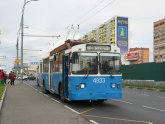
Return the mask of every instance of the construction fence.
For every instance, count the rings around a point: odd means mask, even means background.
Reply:
[[[165,85],[165,62],[157,63],[153,62],[151,63],[138,64],[130,65],[122,65],[121,67],[123,79],[126,82],[143,82],[141,81],[150,82],[161,82],[161,85],[163,81]]]

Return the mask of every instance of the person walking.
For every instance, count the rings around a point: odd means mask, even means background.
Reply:
[[[4,82],[6,85],[6,81],[8,77],[6,73],[4,73]]]
[[[4,75],[2,70],[0,70],[0,84],[4,84]]]
[[[10,83],[12,85],[14,85],[15,78],[15,74],[11,71],[9,75]]]

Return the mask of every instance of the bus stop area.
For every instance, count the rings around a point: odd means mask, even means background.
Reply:
[[[64,105],[57,102],[55,102],[41,92],[38,91],[32,88],[26,84],[25,83],[21,84],[17,81],[16,81],[14,86],[8,85],[5,96],[1,111],[0,112],[0,124],[53,124],[90,124],[92,123],[79,115],[64,107]]]

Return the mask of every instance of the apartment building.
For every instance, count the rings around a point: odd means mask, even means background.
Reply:
[[[122,56],[123,55],[125,55],[128,51],[128,18],[126,17],[122,17],[116,16],[112,18],[103,24],[102,24],[85,35],[81,38],[79,39],[88,40],[95,40],[100,43],[108,43],[114,46],[118,46],[120,48]]]
[[[155,22],[154,23],[154,44],[153,42],[154,50],[154,62],[165,62],[165,18],[160,20],[159,20]]]

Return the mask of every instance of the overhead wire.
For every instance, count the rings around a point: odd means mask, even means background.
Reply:
[[[115,2],[117,0],[112,0],[110,1],[105,5],[93,14],[89,17],[80,22],[79,25],[83,24],[91,19],[92,19],[92,17],[99,13],[107,7]]]
[[[102,0],[100,1],[93,7],[86,12],[81,16],[82,17],[75,20],[77,21],[74,21],[74,23],[72,25],[76,23],[79,25],[77,26],[80,26],[80,29],[84,23],[85,25],[85,22],[88,22],[91,18],[92,20],[92,17],[99,13],[107,7],[115,2],[117,0],[110,0],[112,1],[107,0],[109,1]],[[93,15],[88,15],[91,14]]]
[[[87,11],[85,13],[75,20],[73,24],[76,22],[81,20],[90,13],[103,3],[105,0],[102,0],[98,2],[94,7]]]
[[[79,28],[80,24],[83,24],[81,23],[85,21],[89,18],[89,14],[92,14],[93,17],[92,11],[93,12],[98,9],[99,9],[100,12],[99,6],[100,7],[101,7],[101,11],[103,9],[110,4],[111,4],[112,1],[108,2],[108,5],[107,3],[106,5],[107,1],[103,0],[100,1],[93,7],[87,11],[74,21],[73,22],[71,27],[72,27],[74,23],[74,26],[77,22]],[[68,30],[68,34],[70,31],[71,30]],[[104,7],[102,9],[101,5],[102,6]],[[77,31],[79,29],[78,27]],[[96,12],[95,14],[97,14]],[[67,27],[69,27],[68,25]]]

